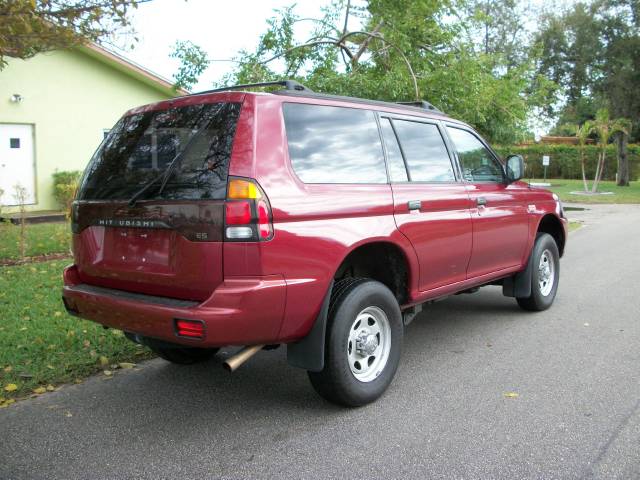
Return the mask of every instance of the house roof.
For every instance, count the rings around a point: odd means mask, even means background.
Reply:
[[[78,47],[78,50],[95,59],[130,76],[171,97],[188,94],[189,92],[183,89],[175,89],[172,82],[155,73],[128,59],[121,55],[94,43],[88,43]]]

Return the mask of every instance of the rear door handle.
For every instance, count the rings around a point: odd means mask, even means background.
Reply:
[[[484,197],[477,197],[477,206],[482,206],[482,207],[486,206],[487,202],[486,198]]]
[[[407,203],[409,211],[416,210],[420,210],[421,206],[421,201],[419,200],[412,200]]]

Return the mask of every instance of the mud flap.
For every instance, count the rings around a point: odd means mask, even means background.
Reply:
[[[334,282],[331,281],[323,302],[320,312],[311,330],[305,337],[298,341],[293,343],[287,344],[287,360],[290,365],[310,371],[317,372],[322,371],[324,367],[325,341],[328,311]]]
[[[508,297],[525,298],[531,297],[532,286],[531,282],[533,269],[532,260],[533,255],[530,256],[525,270],[521,271],[510,277],[505,278],[503,281],[503,295]]]

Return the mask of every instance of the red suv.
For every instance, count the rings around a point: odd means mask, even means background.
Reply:
[[[74,264],[65,270],[63,297],[68,312],[125,331],[130,339],[146,345],[168,361],[185,364],[205,360],[225,345],[246,346],[224,363],[233,370],[260,349],[286,344],[289,363],[307,370],[313,387],[326,399],[349,406],[363,405],[378,398],[391,382],[399,362],[404,327],[421,309],[422,304],[457,293],[473,291],[484,285],[502,285],[504,295],[514,297],[523,309],[541,311],[552,305],[558,287],[560,262],[567,235],[567,224],[558,196],[520,181],[524,167],[521,156],[509,156],[504,163],[471,127],[447,116],[428,103],[398,104],[318,94],[293,81],[232,87],[182,97],[130,110],[113,128],[86,168],[72,214]],[[284,89],[268,93],[235,90],[281,84]]]

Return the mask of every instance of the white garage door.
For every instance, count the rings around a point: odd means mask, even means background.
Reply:
[[[26,204],[35,204],[33,126],[21,124],[0,124],[0,189],[5,190],[0,200],[1,205],[15,205],[19,203],[15,198],[16,184],[26,188]]]

